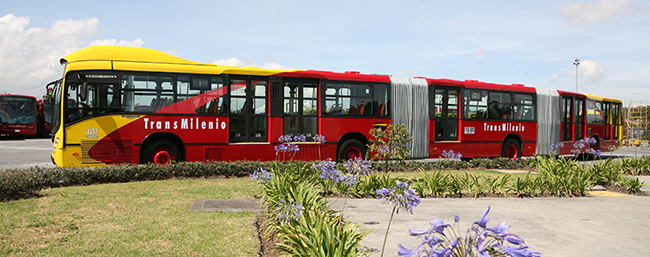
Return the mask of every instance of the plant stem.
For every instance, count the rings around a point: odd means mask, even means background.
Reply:
[[[382,247],[381,256],[382,257],[384,256],[384,252],[385,246],[391,223],[392,223],[393,216],[395,212],[397,205],[395,205],[392,211],[391,216],[389,220],[388,226],[387,229],[384,240]]]

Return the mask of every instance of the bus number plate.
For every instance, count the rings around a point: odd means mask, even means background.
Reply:
[[[464,134],[475,134],[475,127],[464,127]]]

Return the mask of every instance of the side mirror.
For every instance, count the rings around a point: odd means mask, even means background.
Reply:
[[[79,100],[82,101],[86,101],[88,92],[88,87],[87,82],[84,81],[81,86],[79,90]]]

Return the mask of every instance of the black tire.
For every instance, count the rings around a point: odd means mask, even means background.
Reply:
[[[180,151],[176,145],[170,141],[161,139],[162,140],[157,140],[147,145],[142,157],[143,163],[155,163],[165,165],[171,163],[171,161],[183,161]],[[170,159],[168,163],[161,159],[164,158],[166,154],[164,152],[168,153]]]
[[[502,153],[501,156],[512,160],[519,158],[522,156],[522,148],[520,144],[517,140],[513,139],[509,139],[504,142],[502,149]]]
[[[344,142],[339,149],[337,153],[337,160],[342,161],[346,161],[355,157],[361,158],[365,158],[364,157],[366,153],[366,149],[364,145],[359,141],[355,139],[351,139]]]

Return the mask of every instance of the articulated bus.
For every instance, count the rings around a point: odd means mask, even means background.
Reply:
[[[36,134],[37,124],[36,126],[37,109],[35,97],[23,95],[9,94],[0,94],[0,135],[11,136],[32,136]]]
[[[480,82],[422,78],[399,78],[386,75],[373,75],[356,72],[335,72],[308,70],[276,70],[248,67],[244,68],[192,62],[150,49],[108,46],[92,46],[73,53],[61,59],[64,70],[63,82],[55,85],[53,92],[54,107],[52,140],[54,148],[52,159],[58,166],[94,166],[119,163],[154,163],[165,164],[171,161],[199,161],[276,160],[275,147],[281,144],[279,136],[303,134],[309,140],[301,144],[295,159],[312,160],[329,158],[341,160],[365,156],[370,129],[391,124],[404,124],[414,139],[410,146],[413,158],[438,158],[444,149],[460,152],[467,158],[504,156],[510,158],[549,153],[549,145],[563,141],[575,141],[585,137],[597,136],[600,147],[620,144],[620,107],[615,100],[548,89],[538,89],[517,84],[505,85]],[[587,119],[590,101],[600,104],[601,113],[606,121],[600,128]],[[569,119],[561,121],[562,105],[571,104]],[[310,139],[316,135],[324,135],[326,143],[322,145]],[[574,106],[580,106],[580,112],[573,112]]]

